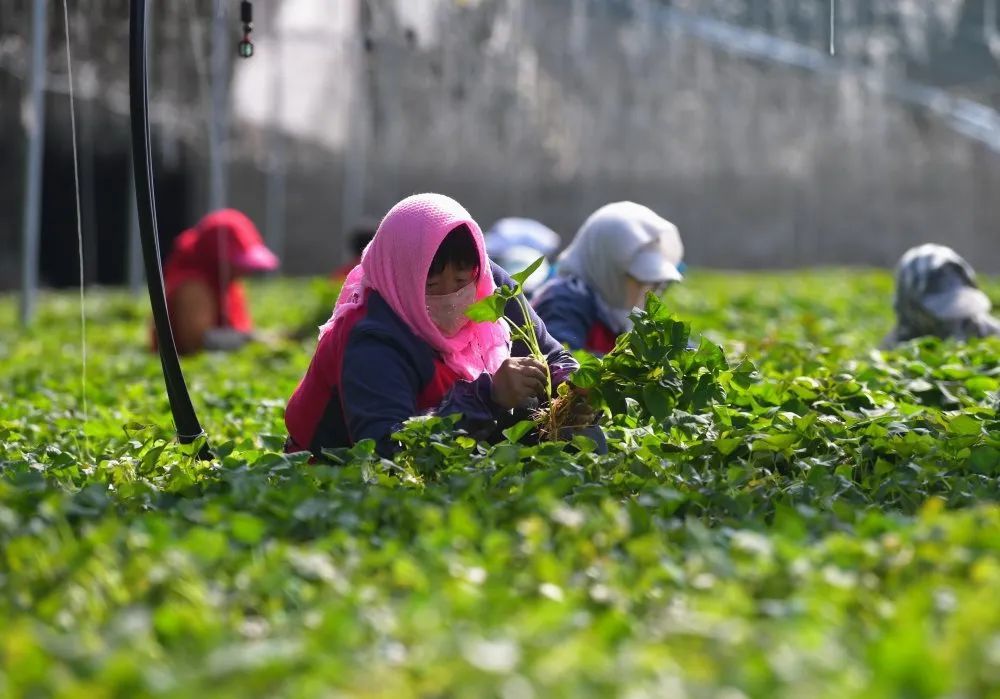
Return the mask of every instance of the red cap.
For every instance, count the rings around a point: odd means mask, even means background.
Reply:
[[[202,218],[196,227],[198,240],[195,244],[198,253],[217,262],[223,253],[228,263],[239,273],[261,272],[275,270],[279,265],[279,260],[265,245],[257,228],[246,215],[236,209],[223,209],[211,213]]]

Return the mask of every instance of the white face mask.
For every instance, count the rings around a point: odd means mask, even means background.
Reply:
[[[425,299],[426,307],[429,316],[445,337],[453,337],[467,324],[471,321],[463,314],[475,300],[478,280],[474,280],[460,289],[450,294],[442,295],[427,295]]]

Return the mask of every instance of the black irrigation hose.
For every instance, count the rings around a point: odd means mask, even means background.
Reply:
[[[155,208],[152,163],[149,133],[146,54],[146,0],[130,0],[129,61],[131,141],[136,200],[144,264],[158,347],[168,398],[179,441],[185,445],[205,436],[190,398],[179,361],[168,313],[162,273]],[[199,454],[201,459],[211,459],[211,454],[206,440]]]

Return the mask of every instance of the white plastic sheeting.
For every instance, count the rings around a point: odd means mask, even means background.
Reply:
[[[255,54],[252,59],[237,62],[232,86],[234,111],[246,123],[271,126],[275,120],[288,135],[339,151],[344,149],[350,132],[350,116],[358,88],[357,75],[359,67],[356,54],[360,44],[358,2],[331,2],[327,0],[286,0],[279,5],[275,23],[257,22],[254,38]],[[280,77],[272,76],[275,69]]]

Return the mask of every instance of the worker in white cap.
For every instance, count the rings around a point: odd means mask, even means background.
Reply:
[[[918,337],[930,336],[962,340],[990,336],[1000,336],[1000,321],[991,315],[992,304],[988,296],[978,288],[974,271],[967,261],[949,247],[935,244],[926,244],[907,250],[898,264],[896,274],[896,289],[894,306],[897,318],[896,326],[883,343],[887,348]]]
[[[558,258],[557,276],[539,290],[533,302],[537,312],[554,338],[574,349],[584,349],[599,355],[609,352],[620,334],[631,329],[629,316],[636,307],[641,307],[648,292],[662,293],[671,284],[683,280],[683,246],[677,227],[645,206],[627,201],[608,204],[594,212],[583,224],[569,246]]]

